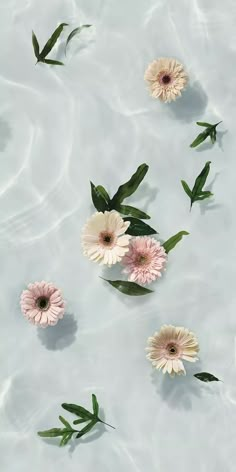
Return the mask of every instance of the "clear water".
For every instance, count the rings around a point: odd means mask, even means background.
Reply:
[[[236,6],[234,1],[205,0],[73,0],[0,0],[0,158],[1,162],[0,183],[1,336],[0,349],[0,442],[1,472],[75,471],[122,472],[154,471],[235,472],[235,417],[236,413],[235,358],[235,196],[235,43]],[[163,240],[183,229],[191,233],[170,255],[167,272],[153,295],[142,299],[127,298],[105,285],[99,277],[101,270],[82,256],[80,245],[81,228],[91,212],[89,180],[105,185],[112,192],[143,162],[150,164],[150,172],[132,202],[152,215],[151,222]],[[154,372],[145,358],[146,339],[164,323],[187,326],[199,336],[201,361],[187,372],[206,370],[220,377],[225,382],[206,385],[189,376],[172,380]],[[56,440],[43,441],[35,435],[38,430],[57,426],[62,402],[76,402],[88,407],[92,391],[97,394],[107,421],[117,427],[116,431],[100,428],[75,446],[59,449]],[[67,316],[56,327],[43,330],[32,327],[21,316],[18,300],[21,292],[30,281],[51,280],[62,289],[67,302]],[[190,87],[175,105],[162,105],[149,97],[143,78],[147,64],[158,56],[174,56],[185,64],[191,79]],[[95,28],[72,42],[64,68],[36,67],[31,42],[31,29],[35,31],[42,46],[60,21],[71,23],[71,29],[81,23],[91,23]],[[180,185],[182,177],[191,184],[207,160],[213,161],[208,185],[215,195],[212,201],[196,204],[190,215],[188,200]],[[218,143],[213,148],[206,143],[195,151],[188,147],[198,131],[194,121],[201,119],[213,122],[223,120]],[[63,43],[51,56],[63,60]]]

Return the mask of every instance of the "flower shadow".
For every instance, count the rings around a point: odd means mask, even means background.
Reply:
[[[174,116],[179,119],[186,122],[190,122],[198,120],[203,113],[206,107],[208,102],[208,98],[201,85],[199,81],[197,81],[187,87],[186,91],[184,91],[182,96],[174,102],[167,105]]]
[[[153,385],[156,386],[158,395],[162,398],[163,401],[167,403],[170,408],[175,409],[180,409],[191,410],[192,408],[193,400],[197,398],[201,398],[202,394],[202,390],[199,381],[192,375],[195,373],[201,371],[201,368],[196,369],[196,366],[190,366],[186,376],[176,376],[172,378],[167,374],[163,375],[162,373],[158,373],[157,371],[153,371],[151,375]]]
[[[12,135],[11,129],[7,122],[1,118],[0,119],[0,152],[4,151],[5,147],[6,149],[7,144],[10,139]]]
[[[75,335],[78,328],[77,323],[73,314],[66,314],[63,319],[58,322],[56,326],[50,326],[44,329],[38,327],[37,333],[40,340],[43,345],[49,350],[62,350],[71,345],[75,340]]]

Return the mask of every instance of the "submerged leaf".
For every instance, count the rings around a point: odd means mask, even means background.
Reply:
[[[221,381],[213,375],[209,373],[205,372],[201,372],[201,373],[194,374],[194,378],[195,377],[200,380],[204,382]]]
[[[133,236],[141,236],[148,235],[157,234],[157,231],[141,220],[131,217],[128,217],[124,218],[124,221],[130,221],[130,225],[127,230],[126,233]]]
[[[191,148],[195,148],[196,147],[204,141],[209,136],[210,136],[212,144],[214,144],[216,140],[216,128],[222,121],[219,122],[213,125],[205,122],[197,122],[196,124],[199,126],[205,127],[206,128],[204,132],[200,133],[192,143],[190,146]]]
[[[197,196],[198,197],[201,193],[204,185],[205,185],[210,169],[210,167],[211,161],[207,161],[204,167],[196,179],[195,182],[193,189],[192,190],[191,205],[191,207],[194,202]]]
[[[206,140],[206,139],[209,135],[210,133],[207,128],[204,132],[200,133],[191,144],[190,147],[193,148],[197,147],[199,145]]]
[[[44,60],[39,61],[50,65],[57,65],[64,66],[64,63],[60,61],[48,59],[44,59]]]
[[[185,181],[183,180],[181,180],[181,184],[182,184],[184,190],[189,197],[192,198],[192,193],[189,187]]]
[[[70,404],[64,403],[60,406],[66,410],[82,418],[90,419],[94,418],[93,414],[84,408],[80,406],[75,404]]]
[[[32,42],[34,50],[35,55],[38,60],[39,58],[39,53],[40,55],[39,44],[37,38],[33,30],[32,32]]]
[[[113,197],[111,203],[113,208],[122,203],[124,199],[128,197],[134,193],[137,189],[144,178],[148,170],[149,166],[147,164],[143,164],[138,167],[137,171],[133,174],[129,181],[119,187],[117,192],[116,193]]]
[[[93,410],[95,416],[98,417],[99,410],[99,406],[96,395],[94,394],[92,394],[92,398]]]
[[[95,426],[98,421],[99,420],[95,419],[93,420],[80,431],[76,436],[76,438],[80,438],[87,433]]]
[[[118,205],[115,209],[123,215],[131,216],[135,218],[142,219],[150,219],[150,216],[148,215],[144,212],[131,206],[127,205]]]
[[[90,182],[91,186],[91,194],[92,200],[94,205],[98,212],[99,211],[104,212],[104,211],[109,210],[109,205],[110,199],[108,194],[105,189],[101,186],[96,187],[92,182]]]
[[[64,27],[69,25],[66,23],[61,23],[56,29],[51,36],[45,45],[43,49],[40,54],[40,57],[41,59],[45,59],[56,43],[62,32]]]
[[[65,53],[67,51],[67,47],[69,43],[75,35],[78,35],[84,28],[88,28],[92,26],[93,25],[82,25],[82,26],[75,28],[69,35],[66,42],[66,49]]]
[[[176,246],[178,242],[180,242],[183,236],[185,235],[189,235],[190,234],[186,231],[180,231],[180,232],[168,239],[163,245],[164,248],[166,253],[168,253]]]
[[[211,127],[212,125],[208,123],[204,122],[196,122],[197,125],[203,127]]]
[[[67,420],[61,416],[59,416],[59,419],[62,423],[67,429],[71,429],[71,426]]]
[[[58,437],[63,435],[64,433],[62,429],[58,428],[54,428],[47,430],[38,432],[37,434],[41,437]]]
[[[103,280],[107,282],[112,286],[122,293],[126,295],[133,296],[141,296],[149,294],[149,293],[153,293],[153,290],[148,289],[137,284],[133,282],[126,281],[120,280],[113,280],[115,281],[108,280],[103,278]]]

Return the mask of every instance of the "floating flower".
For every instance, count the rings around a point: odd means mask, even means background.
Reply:
[[[125,233],[131,223],[122,219],[118,212],[114,211],[106,211],[104,212],[96,212],[88,221],[83,229],[82,238],[82,246],[84,251],[84,255],[90,259],[101,264],[106,264],[110,266],[120,261],[129,249],[128,247],[131,236]]]
[[[175,59],[169,58],[159,58],[161,59],[154,60],[148,67],[145,73],[144,79],[148,82],[151,95],[155,98],[158,98],[164,102],[169,102],[174,100],[181,95],[181,91],[186,87],[188,79],[187,75],[182,64]]]
[[[147,357],[157,369],[162,369],[164,373],[168,372],[172,377],[176,374],[180,375],[181,374],[186,375],[186,372],[183,363],[181,359],[192,362],[198,361],[197,354],[199,347],[198,342],[194,334],[187,329],[182,327],[177,327],[169,325],[165,325],[161,327],[159,334],[157,331],[153,337],[148,338],[148,346],[146,350],[150,352]]]
[[[148,284],[160,277],[166,263],[167,255],[160,243],[153,238],[147,236],[132,238],[129,247],[129,251],[122,260],[122,264],[125,267],[124,272],[129,274],[128,280],[134,282],[144,285]]]
[[[22,293],[20,303],[22,312],[27,319],[32,323],[39,326],[43,327],[52,326],[56,325],[59,319],[62,319],[65,311],[65,304],[60,290],[51,283],[43,282],[37,282],[28,285],[28,290],[24,290]]]

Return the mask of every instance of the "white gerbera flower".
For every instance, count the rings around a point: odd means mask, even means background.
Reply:
[[[120,261],[129,249],[129,241],[131,236],[125,233],[131,223],[122,219],[118,212],[114,211],[105,211],[104,213],[100,212],[96,212],[87,222],[82,233],[82,244],[84,255],[95,262],[99,262],[101,264],[105,264],[110,266]]]
[[[187,86],[188,77],[186,73],[182,64],[175,59],[169,58],[160,58],[150,63],[146,71],[144,78],[148,82],[149,86],[150,92],[153,98],[159,98],[161,101],[166,102],[175,101],[177,97],[181,96],[181,92]]]
[[[148,346],[146,350],[150,352],[147,357],[157,369],[162,369],[164,373],[168,372],[172,377],[176,374],[180,375],[181,374],[186,375],[185,369],[183,364],[182,359],[187,361],[194,362],[198,361],[197,355],[199,348],[198,342],[194,334],[187,329],[182,327],[177,327],[170,325],[165,325],[161,327],[159,334],[157,331],[153,337],[148,338]]]

